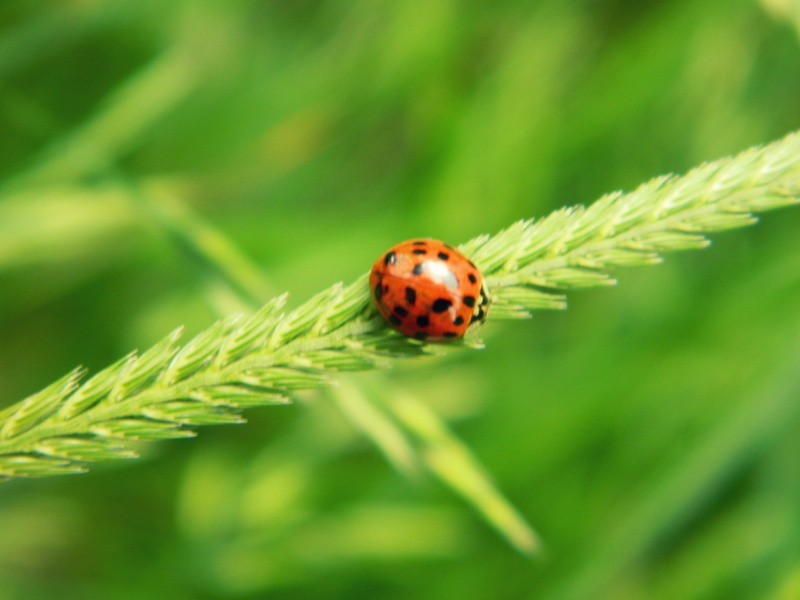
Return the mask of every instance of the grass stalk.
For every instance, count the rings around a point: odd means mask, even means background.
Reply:
[[[335,284],[292,311],[284,312],[285,295],[273,299],[251,317],[234,316],[216,323],[180,347],[178,329],[142,354],[134,352],[85,381],[81,368],[0,413],[0,478],[56,475],[84,471],[90,462],[136,457],[125,445],[126,440],[153,440],[193,436],[194,426],[242,422],[240,411],[253,406],[287,403],[295,390],[329,386],[334,372],[371,369],[383,366],[388,358],[425,356],[442,349],[400,336],[387,328],[371,304],[365,275],[350,285]],[[617,267],[656,264],[664,252],[704,248],[709,242],[704,234],[754,224],[756,213],[798,203],[800,194],[800,135],[793,133],[777,142],[697,167],[685,175],[658,177],[629,193],[614,192],[589,205],[561,209],[542,219],[520,221],[495,235],[481,235],[460,247],[483,271],[494,299],[490,318],[528,318],[534,310],[566,308],[565,290],[613,284],[610,272]],[[450,345],[479,346],[475,338]]]

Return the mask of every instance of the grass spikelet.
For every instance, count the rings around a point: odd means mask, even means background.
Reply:
[[[181,428],[173,422],[165,422],[144,418],[122,418],[120,419],[111,419],[89,427],[88,432],[93,435],[102,438],[143,441],[148,441],[192,437],[196,435],[193,431]]]
[[[262,308],[236,328],[226,339],[224,344],[219,350],[215,360],[216,366],[224,366],[251,351],[256,347],[262,346],[271,329],[277,324],[276,313],[285,305],[287,294],[283,294],[265,304]]]
[[[120,379],[120,374],[130,357],[126,356],[110,366],[102,370],[93,376],[74,393],[66,399],[60,407],[58,414],[63,420],[68,420],[89,409],[102,399],[110,395],[111,391]]]
[[[140,356],[131,355],[121,377],[113,389],[110,395],[113,400],[118,401],[129,396],[139,389],[157,380],[160,373],[177,352],[175,344],[182,332],[182,328],[178,328],[148,350]]]
[[[241,319],[241,315],[234,315],[216,323],[206,330],[198,334],[191,340],[176,354],[162,374],[161,379],[166,385],[173,384],[194,374],[202,369],[214,358],[227,337]]]
[[[80,366],[59,380],[37,393],[29,397],[14,407],[10,415],[6,417],[0,429],[0,438],[10,439],[30,429],[55,412],[66,397],[75,390],[84,371]]]
[[[138,454],[111,440],[101,439],[94,437],[65,436],[45,439],[35,445],[36,452],[43,455],[66,459],[73,461],[100,461],[130,458],[137,458]]]
[[[209,406],[202,402],[188,401],[173,401],[152,405],[142,409],[142,413],[149,418],[181,425],[195,425],[236,424],[245,422],[240,415],[223,406]]]

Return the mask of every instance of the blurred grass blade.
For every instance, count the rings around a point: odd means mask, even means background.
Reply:
[[[138,190],[135,198],[144,211],[154,219],[187,257],[202,270],[205,277],[213,276],[232,288],[233,293],[241,299],[243,305],[250,309],[256,309],[269,299],[273,292],[262,270],[219,230],[205,222],[182,197],[180,186],[175,182],[161,180],[149,182]]]
[[[542,546],[538,535],[498,489],[467,447],[450,432],[446,425],[428,406],[407,394],[396,394],[389,405],[398,419],[417,437],[421,445],[421,454],[426,464],[435,475],[472,505],[479,513],[519,551],[526,554],[541,553]]]
[[[40,187],[5,196],[0,204],[0,272],[12,269],[59,265],[79,262],[86,266],[96,262],[106,262],[109,257],[126,252],[119,242],[127,237],[137,224],[137,216],[130,203],[130,191],[123,186],[104,184],[85,186],[63,184]]]
[[[350,422],[368,436],[394,467],[408,477],[415,479],[419,477],[421,465],[415,449],[400,426],[370,402],[361,390],[347,380],[343,380],[339,386],[331,389],[330,394],[339,408]]]
[[[744,402],[683,456],[670,471],[660,475],[652,487],[638,494],[633,504],[636,508],[621,518],[619,523],[610,524],[602,543],[587,548],[580,563],[570,568],[568,581],[561,580],[544,594],[536,594],[536,600],[580,600],[604,596],[617,578],[654,548],[662,538],[692,518],[737,469],[767,449],[778,433],[788,427],[794,427],[800,414],[800,368],[800,343],[786,354],[786,360],[776,368],[773,374],[744,396]],[[800,329],[796,338],[800,342]]]
[[[89,120],[71,133],[51,144],[33,166],[5,183],[0,190],[0,194],[20,186],[67,181],[76,181],[82,177],[113,167],[116,160],[139,140],[144,132],[191,93],[199,79],[197,65],[182,49],[176,48],[161,55],[122,84],[108,96],[104,108],[100,110]]]

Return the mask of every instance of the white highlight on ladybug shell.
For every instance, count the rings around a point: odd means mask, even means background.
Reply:
[[[426,277],[438,284],[442,284],[452,290],[459,290],[458,281],[456,276],[449,268],[445,262],[434,260],[427,260],[422,263],[423,272]]]

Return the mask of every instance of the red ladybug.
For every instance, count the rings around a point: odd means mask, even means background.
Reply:
[[[397,244],[381,255],[373,265],[370,276],[370,286],[375,303],[379,311],[392,327],[407,336],[426,341],[443,341],[462,337],[471,324],[485,321],[490,301],[481,272],[470,260],[452,246],[434,239],[414,239]]]

